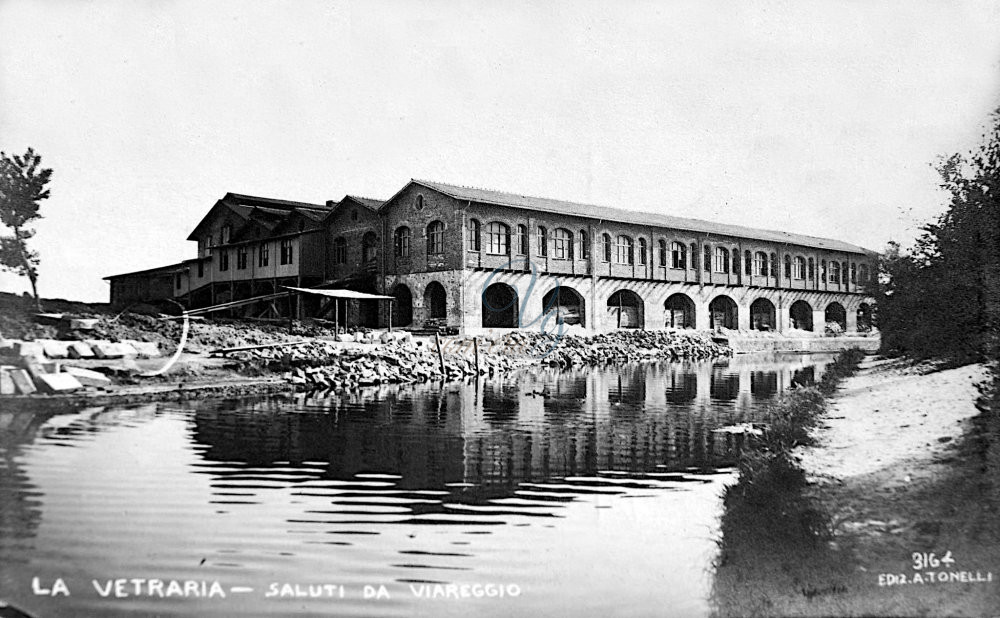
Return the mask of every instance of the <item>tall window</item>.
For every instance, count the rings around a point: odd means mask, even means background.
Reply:
[[[198,269],[197,271],[198,275],[196,275],[200,278],[204,277],[204,261],[199,259],[198,264]]]
[[[698,256],[697,247],[695,243],[690,243],[691,268],[697,270]]]
[[[848,268],[848,264],[846,261],[841,264],[842,270],[841,269],[842,277],[842,283],[846,285],[848,282],[849,273]]]
[[[280,242],[280,261],[282,265],[293,264],[293,245],[291,239],[285,239]]]
[[[732,262],[731,265],[732,269],[732,273],[738,275],[740,272],[740,254],[739,249],[734,247],[732,250],[731,258]]]
[[[772,252],[770,255],[770,276],[772,277],[777,278],[778,274],[778,258],[776,253]]]
[[[857,284],[857,264],[852,263],[850,267],[850,279],[852,284]]]
[[[671,267],[677,269],[686,269],[686,255],[685,244],[678,242],[673,242],[671,245]]]
[[[639,238],[638,242],[639,250],[638,263],[644,265],[647,263],[647,241],[643,238]]]
[[[590,250],[588,234],[586,230],[580,230],[579,234],[580,238],[580,258],[586,260],[590,259]]]
[[[343,237],[339,237],[334,240],[333,247],[333,258],[334,264],[345,264],[347,261],[347,248],[346,239]]]
[[[481,251],[481,231],[480,222],[474,218],[470,218],[467,223],[467,251]]]
[[[716,273],[727,274],[729,271],[729,251],[723,247],[717,247],[715,250],[715,255],[714,270]]]
[[[792,275],[792,271],[791,256],[787,253],[784,258],[784,277],[787,279],[791,279]]]
[[[518,254],[527,254],[529,249],[528,231],[526,226],[522,224],[517,226],[517,248]]]
[[[377,246],[378,242],[377,237],[373,232],[366,232],[362,239],[362,259],[365,264],[377,261]]]
[[[768,272],[768,259],[766,253],[759,251],[754,254],[753,269],[753,274],[759,276],[767,276]]]
[[[505,224],[498,222],[492,222],[486,227],[487,239],[487,250],[489,254],[498,255],[510,255],[510,228]]]
[[[246,245],[241,245],[243,246],[238,247],[236,252],[237,258],[237,264],[236,266],[237,270],[243,270],[247,269],[248,265],[248,250]]]
[[[220,271],[229,271],[229,250],[222,250],[220,253],[220,265],[219,267]]]
[[[807,273],[809,282],[815,280],[815,260],[811,256],[808,260],[808,269]]]
[[[793,266],[792,277],[797,280],[801,280],[805,278],[805,262],[804,258],[800,256],[796,256],[793,262]]]
[[[863,285],[868,283],[869,277],[869,270],[867,264],[860,264],[858,271],[859,282]]]
[[[659,254],[658,263],[660,267],[667,267],[667,244],[665,240],[662,239],[658,241]]]
[[[830,261],[830,282],[836,284],[840,284],[840,263],[836,261]]]
[[[399,258],[410,258],[411,232],[409,227],[405,226],[401,226],[395,230],[394,237],[394,255]]]
[[[827,279],[827,264],[826,260],[820,260],[820,272],[819,274],[820,282],[826,283]]]
[[[258,249],[258,267],[264,267],[268,266],[269,262],[269,243],[263,241]]]
[[[603,253],[603,260],[606,262],[610,262],[612,258],[612,240],[610,234],[604,233],[602,237]]]
[[[752,255],[750,250],[746,250],[744,253],[744,269],[745,275],[751,275],[753,271],[752,270]]]
[[[634,245],[631,237],[623,235],[619,235],[617,238],[617,257],[616,261],[620,264],[634,264]]]
[[[427,252],[429,255],[434,254],[444,254],[444,225],[441,221],[437,220],[430,223],[427,228]]]
[[[221,227],[221,244],[226,244],[230,242],[232,231],[232,226],[228,224]]]
[[[711,271],[712,258],[711,245],[706,243],[703,247],[703,267],[705,271]]]
[[[544,257],[548,255],[548,234],[547,229],[543,226],[537,226],[536,236],[537,246],[536,251],[537,255]]]
[[[553,233],[553,255],[554,259],[573,260],[573,236],[571,232],[563,228],[556,228]]]

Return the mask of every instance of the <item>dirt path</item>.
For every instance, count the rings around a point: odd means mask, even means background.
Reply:
[[[919,369],[891,361],[871,361],[862,365],[862,371],[846,380],[832,401],[822,430],[818,434],[819,446],[802,450],[802,465],[810,477],[820,482],[833,478],[842,481],[861,475],[872,474],[892,468],[896,474],[884,480],[893,484],[915,482],[934,473],[934,467],[928,465],[944,456],[963,433],[966,421],[979,413],[973,404],[978,392],[976,386],[986,375],[983,365],[972,365],[922,375]]]

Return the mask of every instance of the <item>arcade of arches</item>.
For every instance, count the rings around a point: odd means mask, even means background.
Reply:
[[[671,294],[659,305],[648,307],[640,293],[629,289],[619,289],[606,296],[606,314],[588,313],[589,296],[570,286],[555,285],[538,299],[522,298],[513,283],[493,282],[474,300],[461,301],[478,303],[475,326],[494,329],[519,328],[538,323],[540,317],[548,323],[605,329],[639,329],[646,328],[751,330],[773,332],[789,329],[823,333],[823,324],[836,323],[846,332],[848,328],[863,334],[874,329],[874,305],[864,302],[845,308],[846,303],[834,301],[816,306],[801,298],[780,309],[775,300],[764,296],[745,298],[740,305],[731,295],[718,294],[705,306],[699,306],[692,296],[681,292]],[[449,305],[447,288],[439,281],[431,280],[422,286],[423,309],[415,309],[413,288],[401,282],[393,286],[390,293],[394,298],[392,309],[392,325],[402,327],[423,327],[427,321],[437,322],[429,326],[441,327],[444,319],[450,324],[455,318]]]

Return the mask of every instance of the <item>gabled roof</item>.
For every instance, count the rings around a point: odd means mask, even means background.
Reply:
[[[254,219],[266,227],[272,229],[291,212],[298,211],[312,220],[319,221],[331,210],[331,206],[239,194],[227,193],[223,198],[217,201],[189,235],[188,240],[197,240],[197,236],[203,225],[207,223],[216,211],[217,207],[226,207],[245,221],[258,214]]]
[[[634,211],[510,193],[422,180],[412,179],[410,184],[418,184],[458,200],[469,201],[608,221],[665,227],[693,232],[754,239],[852,253],[873,253],[864,248],[842,241],[787,232],[754,228],[672,216],[659,213]]]
[[[372,211],[378,211],[384,204],[386,200],[351,195],[347,195],[341,203],[346,200],[350,200]]]
[[[380,208],[386,203],[386,201],[372,198],[350,195],[346,195],[340,202],[332,202],[333,206],[332,210],[325,214],[324,219],[328,219],[336,213],[353,204],[360,206],[372,212],[377,213]]]

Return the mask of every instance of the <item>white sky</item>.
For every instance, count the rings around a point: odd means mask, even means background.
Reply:
[[[938,156],[967,151],[979,142],[989,113],[1000,104],[1000,3],[990,2],[522,2],[262,2],[37,0],[0,2],[0,150],[20,153],[32,145],[55,174],[34,245],[41,254],[40,290],[43,296],[107,301],[105,276],[193,258],[196,247],[184,239],[208,208],[227,191],[312,202],[339,199],[346,193],[388,198],[412,177],[832,237],[880,250],[890,238],[908,244],[917,226],[944,209],[933,165]],[[21,292],[28,281],[0,274],[0,289]]]

